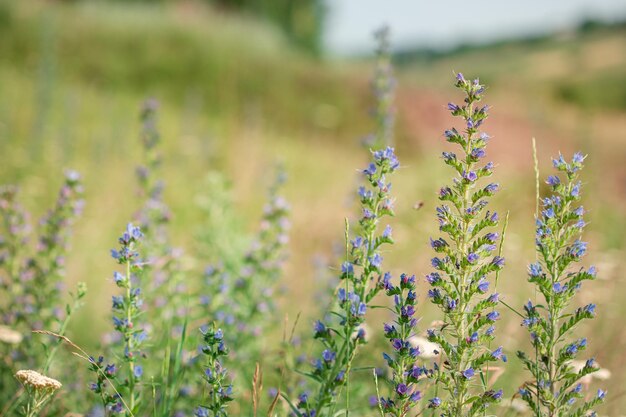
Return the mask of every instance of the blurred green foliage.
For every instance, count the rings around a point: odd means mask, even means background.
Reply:
[[[317,55],[321,52],[323,23],[326,12],[323,0],[199,0],[211,6],[217,11],[231,14],[248,15],[258,19],[262,19],[278,28],[295,45],[305,51]],[[101,0],[116,3],[123,3],[167,4],[184,3],[180,0]],[[93,2],[93,0],[65,0],[66,3]]]
[[[256,16],[261,16],[278,26],[297,45],[315,54],[319,54],[321,50],[323,23],[325,13],[323,1],[319,0],[205,0],[227,10],[235,10],[250,13]]]
[[[575,80],[567,80],[562,82],[557,86],[555,91],[557,96],[563,100],[589,110],[626,110],[626,73],[622,71],[610,71]]]
[[[292,47],[286,38],[252,17],[233,16],[217,13],[212,8],[196,3],[184,6],[141,3],[123,4],[116,2],[102,3],[54,4],[41,2],[19,3],[0,2],[0,67],[19,68],[21,73],[29,73],[40,77],[54,77],[95,89],[145,95],[156,95],[169,102],[179,103],[192,96],[206,104],[210,112],[218,118],[228,115],[236,115],[240,118],[255,117],[270,125],[298,129],[345,130],[359,113],[358,97],[343,93],[346,83],[351,81],[334,70],[319,71],[319,61]],[[297,94],[304,88],[309,94]]]

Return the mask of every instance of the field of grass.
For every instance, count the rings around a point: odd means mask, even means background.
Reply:
[[[161,133],[166,202],[174,215],[170,224],[172,241],[191,255],[182,259],[188,271],[197,271],[215,260],[210,249],[201,248],[196,237],[205,230],[219,230],[225,246],[238,244],[241,233],[255,232],[276,163],[282,163],[289,178],[283,193],[292,206],[289,257],[282,280],[285,288],[271,332],[281,335],[284,315],[302,314],[297,331],[309,343],[310,324],[320,311],[313,295],[323,286],[313,260],[324,257],[333,264],[330,274],[337,274],[336,247],[342,248],[344,217],[354,218],[356,173],[369,158],[360,141],[375,127],[368,114],[372,104],[368,82],[373,65],[370,61],[317,60],[295,50],[277,32],[253,20],[223,15],[189,2],[173,6],[0,2],[0,184],[20,184],[22,203],[39,217],[53,202],[65,168],[77,169],[84,177],[86,208],[75,228],[66,267],[69,285],[85,280],[91,290],[68,335],[79,344],[93,350],[100,342],[99,337],[109,326],[110,295],[116,290],[110,278],[109,252],[121,228],[138,208],[134,172],[141,159],[139,108],[146,97],[159,99],[158,124]],[[535,44],[503,44],[401,65],[398,70],[396,151],[402,165],[395,177],[396,217],[391,220],[396,244],[384,260],[395,276],[407,271],[420,277],[418,314],[427,325],[439,315],[426,300],[422,277],[429,271],[429,238],[438,232],[434,213],[438,189],[452,173],[440,162],[441,151],[448,149],[442,133],[454,123],[444,104],[459,97],[450,85],[455,70],[480,79],[489,86],[485,101],[494,107],[484,129],[494,136],[488,156],[496,163],[496,181],[504,186],[491,203],[501,214],[508,212],[510,219],[504,251],[507,263],[497,288],[510,305],[519,306],[534,294],[526,279],[527,264],[533,259],[535,191],[531,139],[536,136],[542,177],[548,175],[551,155],[579,150],[588,155],[583,203],[589,211],[588,238],[591,250],[584,263],[598,266],[600,280],[579,295],[581,303],[596,302],[600,319],[582,329],[590,338],[589,352],[612,373],[610,398],[602,409],[603,415],[618,416],[626,406],[624,360],[620,346],[626,346],[626,331],[617,326],[624,314],[626,239],[626,134],[626,29],[620,27],[587,33],[556,36]],[[511,368],[500,378],[508,398],[523,381],[513,353],[528,336],[513,313],[503,314],[497,341],[511,352]],[[203,206],[223,186],[232,200],[232,210],[208,216]],[[365,351],[382,367],[375,340]],[[372,323],[378,326],[388,317],[376,310]],[[231,237],[225,221],[241,232]],[[190,256],[205,253],[207,260]]]

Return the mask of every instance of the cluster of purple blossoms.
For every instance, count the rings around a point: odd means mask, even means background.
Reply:
[[[536,416],[546,415],[561,416],[579,416],[596,415],[591,409],[604,400],[605,391],[599,390],[597,395],[588,400],[582,400],[586,396],[582,391],[581,379],[599,369],[593,359],[588,359],[580,370],[572,370],[571,361],[587,347],[587,338],[581,338],[568,342],[568,338],[581,321],[595,317],[596,304],[590,304],[571,310],[569,307],[575,295],[581,288],[584,281],[596,279],[596,271],[593,266],[587,269],[572,267],[586,254],[587,244],[580,239],[585,223],[583,218],[584,210],[579,204],[581,189],[581,183],[578,177],[585,158],[581,153],[575,153],[570,163],[561,155],[553,161],[553,165],[560,175],[550,175],[546,181],[552,192],[550,196],[541,200],[543,207],[536,221],[536,233],[535,242],[539,260],[529,265],[529,282],[533,283],[545,301],[540,306],[529,301],[524,307],[524,317],[522,323],[528,330],[537,360],[521,351],[517,354],[533,377],[519,391],[519,396],[526,401]]]
[[[112,390],[110,384],[116,384],[118,381],[117,377],[119,370],[115,364],[107,363],[105,366],[104,357],[100,355],[97,361],[94,357],[89,357],[89,370],[95,374],[96,381],[89,384],[89,389],[100,397],[102,406],[106,412],[121,413],[124,409],[123,403],[120,395]]]
[[[442,387],[448,396],[432,398],[429,402],[429,408],[439,408],[444,415],[476,416],[483,412],[488,406],[501,398],[503,392],[490,390],[484,384],[474,383],[477,375],[487,371],[489,362],[505,359],[501,347],[493,351],[488,347],[494,336],[494,322],[499,319],[499,313],[494,310],[499,301],[497,292],[488,296],[489,286],[488,276],[500,270],[504,264],[504,259],[496,254],[498,234],[487,229],[498,225],[498,214],[487,210],[488,200],[499,188],[497,183],[480,184],[480,180],[492,174],[493,162],[481,163],[486,154],[485,150],[490,137],[480,129],[487,117],[489,106],[479,106],[484,88],[477,79],[470,82],[458,73],[455,85],[465,93],[464,105],[449,103],[448,108],[452,114],[463,119],[464,129],[460,131],[454,128],[446,131],[444,135],[447,142],[458,145],[461,149],[461,156],[451,152],[443,152],[443,161],[457,173],[452,185],[441,188],[439,198],[443,204],[436,209],[440,231],[448,235],[431,240],[431,247],[438,254],[430,261],[435,271],[425,277],[432,287],[428,293],[429,299],[443,311],[445,325],[440,329],[429,329],[428,334],[429,341],[439,345],[445,357],[445,367],[435,366],[432,375],[434,382]]]
[[[140,228],[135,226],[131,223],[129,223],[126,229],[118,239],[120,245],[120,249],[111,249],[111,255],[120,265],[137,266],[139,262],[139,254],[136,250],[136,245],[143,236]],[[125,281],[131,279],[127,275],[125,280],[123,275],[119,273],[114,273],[114,282],[120,287],[125,287]]]

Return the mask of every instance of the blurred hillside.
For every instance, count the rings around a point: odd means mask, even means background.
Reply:
[[[484,46],[464,47],[436,55],[417,53],[399,55],[401,78],[405,83],[399,94],[399,106],[409,139],[420,144],[419,138],[435,138],[449,118],[440,108],[449,96],[446,77],[440,76],[454,70],[480,77],[489,87],[489,102],[493,107],[489,130],[496,138],[491,148],[504,170],[530,172],[532,163],[528,138],[536,137],[541,151],[544,155],[581,150],[590,155],[589,162],[598,178],[589,178],[602,192],[602,198],[608,205],[622,211],[626,206],[626,173],[623,168],[626,150],[626,24],[605,25],[585,23],[576,31],[531,39],[502,42]],[[611,246],[624,247],[623,239],[606,229],[607,243]],[[611,217],[611,222],[617,222],[619,231],[626,230],[626,221]]]
[[[96,90],[126,94],[152,94],[160,96],[163,100],[181,102],[188,98],[205,102],[208,110],[218,118],[226,114],[244,115],[256,112],[267,123],[290,127],[315,128],[311,115],[319,112],[318,103],[331,103],[341,111],[354,108],[354,98],[340,92],[346,80],[331,71],[319,71],[313,58],[294,48],[280,30],[255,19],[209,8],[202,3],[175,3],[168,5],[87,2],[75,4],[52,4],[45,2],[21,2],[16,4],[0,2],[0,49],[3,59],[0,66],[5,70],[36,78],[42,90],[55,83],[63,82]],[[325,122],[342,127],[353,114],[345,114]],[[294,100],[296,89],[306,87],[313,93]]]
[[[119,232],[138,207],[133,170],[141,161],[138,113],[144,98],[155,97],[161,102],[159,125],[163,138],[165,197],[173,212],[173,241],[194,252],[196,226],[209,222],[196,202],[215,193],[215,178],[205,182],[206,174],[216,171],[231,195],[238,228],[254,230],[275,160],[283,161],[289,177],[286,194],[293,207],[291,258],[284,282],[293,297],[310,300],[318,285],[312,260],[318,253],[332,259],[331,248],[341,242],[344,217],[350,216],[357,171],[367,157],[359,140],[375,127],[367,114],[373,105],[368,82],[374,63],[367,61],[323,60],[296,48],[281,30],[255,18],[226,13],[202,3],[75,3],[0,1],[0,183],[20,183],[24,204],[40,215],[52,203],[64,167],[77,168],[85,178],[87,207],[79,223],[67,269],[72,281],[89,281],[88,310],[81,322],[104,327],[112,289],[108,252]],[[397,215],[393,225],[397,244],[388,258],[395,272],[409,271],[423,276],[429,262],[428,237],[437,231],[433,213],[437,188],[451,175],[438,158],[445,146],[442,133],[454,123],[444,105],[459,98],[451,86],[453,70],[480,77],[489,87],[486,101],[494,107],[484,129],[494,136],[488,155],[497,163],[496,180],[504,186],[493,203],[500,212],[510,211],[511,219],[505,249],[507,272],[502,279],[502,291],[516,306],[529,296],[525,278],[526,262],[533,257],[534,178],[530,140],[537,137],[543,177],[548,174],[550,154],[579,150],[588,153],[585,204],[590,210],[591,223],[587,234],[593,245],[588,262],[598,264],[604,280],[595,293],[582,295],[602,303],[601,320],[592,330],[599,344],[625,345],[626,333],[612,328],[624,313],[624,278],[617,272],[625,266],[626,146],[626,27],[620,25],[524,41],[514,41],[423,57],[399,54],[397,105],[398,121],[397,149],[403,168],[396,176]],[[626,381],[622,353],[602,350],[596,345],[591,349],[602,365],[615,371],[615,384]],[[502,325],[509,340],[522,337],[516,319]],[[284,306],[289,313],[315,308],[305,302]],[[78,332],[77,341],[93,345],[89,332]],[[414,210],[415,202],[424,202],[424,209]]]
[[[511,77],[517,78],[525,74],[526,81],[548,81],[551,85],[550,91],[554,96],[568,103],[587,109],[618,111],[626,109],[626,74],[623,70],[624,56],[623,40],[626,35],[626,22],[606,23],[594,21],[585,21],[574,29],[558,33],[540,35],[526,38],[503,40],[485,44],[462,44],[450,50],[410,49],[397,51],[394,55],[396,65],[404,67],[430,67],[438,63],[471,62],[478,64],[481,59],[485,59],[483,67],[478,69],[485,71],[485,77],[498,74],[504,75],[507,69],[502,66],[503,62],[494,63],[492,59],[487,66],[488,57],[499,57],[498,61],[505,60]]]

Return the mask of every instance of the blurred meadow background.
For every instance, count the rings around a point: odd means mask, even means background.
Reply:
[[[19,184],[23,204],[39,217],[54,201],[65,167],[79,170],[85,182],[85,212],[77,221],[66,266],[69,285],[85,280],[90,288],[85,306],[70,329],[70,338],[93,350],[109,323],[112,264],[107,256],[120,230],[137,210],[135,168],[142,160],[139,111],[146,97],[159,100],[158,125],[162,138],[164,197],[172,212],[171,233],[174,245],[207,258],[182,257],[185,269],[200,269],[237,242],[229,234],[255,232],[276,163],[283,166],[288,178],[284,194],[292,208],[289,253],[273,328],[279,338],[286,318],[302,314],[296,331],[305,337],[319,311],[315,296],[339,267],[345,217],[354,218],[356,171],[366,165],[369,153],[360,142],[374,129],[370,81],[374,68],[372,31],[384,23],[390,24],[396,87],[396,150],[402,166],[393,183],[397,215],[391,222],[396,243],[384,260],[395,276],[404,271],[422,278],[429,270],[429,238],[438,232],[434,213],[437,191],[451,174],[439,157],[446,146],[442,133],[455,123],[444,104],[459,97],[452,87],[453,71],[480,78],[488,87],[485,102],[494,107],[484,129],[494,137],[487,156],[496,163],[495,179],[503,186],[492,203],[500,213],[511,215],[503,254],[508,260],[497,287],[509,305],[520,306],[533,294],[526,277],[527,263],[533,259],[535,192],[531,138],[536,138],[542,178],[551,170],[550,156],[579,150],[588,155],[583,203],[589,212],[585,236],[591,246],[585,264],[598,266],[599,281],[578,295],[582,303],[597,302],[599,319],[583,328],[590,340],[589,353],[611,372],[611,395],[602,409],[605,415],[618,416],[626,410],[626,329],[621,324],[626,313],[626,95],[626,3],[599,2],[577,9],[569,3],[574,18],[551,25],[549,17],[523,31],[523,25],[475,37],[440,14],[410,16],[416,27],[426,20],[440,29],[427,40],[394,25],[394,17],[415,10],[404,2],[388,2],[394,13],[364,12],[371,2],[308,1],[0,1],[0,184]],[[517,316],[504,310],[497,340],[511,353],[528,337]],[[513,354],[502,380],[509,398],[523,379]],[[425,326],[439,314],[424,299],[425,285],[417,285],[421,292],[418,312]],[[449,7],[463,7],[459,1]]]

